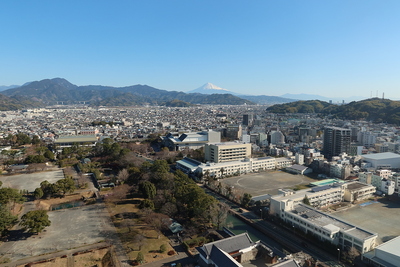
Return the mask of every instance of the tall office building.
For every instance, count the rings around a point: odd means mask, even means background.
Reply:
[[[253,119],[253,114],[244,114],[243,116],[243,120],[242,124],[248,126],[252,125]]]
[[[337,156],[344,152],[350,154],[351,135],[351,131],[350,129],[335,127],[325,127],[324,132],[324,138],[323,151],[324,155],[327,159],[331,159],[333,156]]]

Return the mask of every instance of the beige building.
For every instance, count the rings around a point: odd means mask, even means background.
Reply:
[[[205,144],[204,153],[205,151],[205,161],[210,162],[218,163],[232,161],[240,160],[246,158],[251,158],[251,144],[247,144],[238,142],[226,142],[224,143],[213,143]]]
[[[371,196],[376,189],[371,186],[357,182],[346,183],[321,186],[303,190],[296,191],[290,190],[280,190],[280,194],[271,198],[270,203],[270,214],[278,217],[282,220],[296,228],[301,230],[306,233],[310,233],[317,237],[320,241],[328,241],[338,246],[342,249],[354,247],[362,253],[368,252],[375,247],[377,235],[373,233],[350,224],[315,209],[321,207],[341,202],[345,200],[352,201],[356,198],[360,199]],[[303,204],[305,197],[310,202],[310,206]]]
[[[205,175],[206,173],[211,177],[219,178],[223,176],[229,176],[238,175],[255,172],[263,170],[271,170],[275,169],[275,158],[269,157],[262,158],[247,158],[242,160],[225,162],[219,163],[211,163],[209,162],[205,164],[204,163],[197,166],[195,172]],[[177,161],[177,166],[179,163]]]

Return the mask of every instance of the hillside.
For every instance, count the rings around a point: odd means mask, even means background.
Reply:
[[[267,112],[278,113],[320,113],[326,115],[330,115],[336,118],[354,120],[365,120],[377,123],[383,122],[400,125],[400,101],[394,101],[387,99],[373,98],[360,101],[356,101],[343,105],[335,105],[322,101],[317,100],[307,101],[300,101],[284,104],[275,105],[267,108]]]
[[[161,90],[145,85],[136,85],[124,87],[114,87],[97,85],[81,86],[77,86],[61,78],[56,78],[32,82],[19,87],[6,90],[1,93],[7,96],[21,96],[41,102],[45,104],[55,104],[61,102],[64,104],[70,104],[84,101],[92,105],[115,106],[128,106],[145,104],[161,104],[169,101],[176,100],[187,102],[191,104],[223,104],[230,105],[253,104],[253,102],[228,94],[221,95],[187,94],[183,92]]]
[[[40,107],[44,106],[43,105],[42,103],[36,101],[20,96],[16,96],[8,97],[4,95],[0,94],[0,111],[15,110],[27,108]]]

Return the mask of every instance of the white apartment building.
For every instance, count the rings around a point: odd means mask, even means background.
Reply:
[[[296,153],[295,158],[295,163],[301,165],[305,164],[304,163],[304,155],[299,153]]]
[[[284,168],[289,167],[292,165],[293,165],[293,161],[291,159],[287,158],[275,158],[276,162],[276,169],[280,169]]]
[[[223,143],[213,143],[205,144],[204,150],[205,154],[205,161],[217,163],[232,161],[240,160],[246,158],[251,158],[251,143],[229,142],[225,142]]]
[[[200,164],[195,171],[197,173],[202,173],[204,177],[206,173],[211,177],[219,178],[223,176],[228,176],[244,174],[248,173],[255,172],[262,170],[270,170],[275,169],[275,158],[271,157],[265,157],[263,158],[247,158],[242,160],[226,162],[217,163],[213,163],[209,162],[204,164],[204,163]],[[221,168],[223,170],[221,173]],[[179,164],[179,161],[176,163]]]

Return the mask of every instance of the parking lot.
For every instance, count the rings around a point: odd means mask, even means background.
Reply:
[[[400,200],[393,197],[391,201],[384,199],[378,200],[377,203],[373,203],[365,206],[357,205],[346,210],[333,213],[332,215],[350,223],[354,224],[360,227],[378,234],[381,241],[385,242],[399,235],[400,235]]]
[[[254,196],[252,197],[267,194],[274,195],[278,194],[278,190],[282,188],[293,188],[297,185],[307,185],[312,182],[315,182],[315,180],[303,175],[296,175],[288,173],[281,171],[270,171],[266,172],[254,173],[231,178],[227,178],[220,180],[222,182],[227,185],[233,186],[242,190]]]
[[[64,178],[63,170],[56,170],[58,171],[36,172],[38,173],[23,174],[4,176],[0,176],[0,181],[2,181],[4,187],[9,187],[14,188],[20,190],[27,190],[32,193],[36,188],[40,187],[40,183],[45,180],[51,183],[54,183],[59,180]]]

